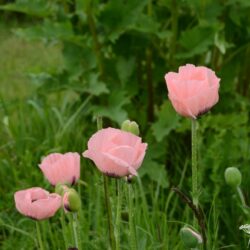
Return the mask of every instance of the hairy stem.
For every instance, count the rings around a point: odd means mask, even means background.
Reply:
[[[122,186],[121,180],[116,180],[117,186],[117,199],[116,210],[116,214],[115,231],[116,246],[116,250],[120,250],[120,232],[121,216],[121,211],[122,199],[121,184]]]
[[[130,240],[129,238],[131,248],[129,249],[133,250],[137,250],[138,249],[137,244],[136,235],[136,231],[134,217],[134,204],[133,200],[134,196],[133,193],[132,184],[129,184],[128,182],[127,186],[128,196],[129,214],[129,232]]]
[[[116,249],[116,245],[114,233],[114,229],[112,221],[112,214],[110,201],[109,197],[109,193],[108,178],[107,176],[103,174],[104,191],[105,199],[105,204],[107,212],[108,225],[109,233],[109,238],[111,249],[114,250]],[[100,130],[101,130],[103,125],[102,118],[103,117],[97,117],[97,129]]]
[[[199,202],[198,183],[198,169],[197,162],[198,164],[197,158],[198,160],[198,156],[197,133],[197,121],[194,119],[192,119],[192,193],[193,203],[196,208],[200,207],[199,206]],[[194,220],[194,226],[197,226],[197,223],[195,217]]]
[[[114,229],[112,221],[112,214],[110,201],[109,196],[108,179],[109,178],[105,175],[103,175],[104,187],[105,198],[105,202],[107,213],[108,220],[109,236],[110,245],[112,250],[115,250],[116,248],[115,238],[114,233]]]

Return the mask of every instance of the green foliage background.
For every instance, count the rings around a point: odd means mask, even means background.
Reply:
[[[230,166],[237,166],[243,173],[242,189],[249,205],[250,152],[249,139],[250,90],[249,86],[250,72],[250,0],[155,0],[64,0],[35,0],[18,0],[13,3],[4,4],[1,0],[1,17],[3,26],[8,27],[11,19],[17,20],[14,31],[15,35],[30,41],[39,41],[46,45],[46,59],[42,58],[44,65],[40,64],[36,54],[41,55],[41,44],[32,53],[32,57],[23,60],[17,65],[25,65],[25,61],[32,60],[32,66],[29,72],[22,72],[22,66],[18,72],[28,75],[28,82],[14,91],[7,91],[13,82],[5,82],[5,71],[0,73],[0,112],[1,118],[0,129],[0,249],[34,249],[34,226],[30,220],[22,217],[14,209],[13,194],[16,190],[36,186],[51,188],[43,178],[37,166],[42,156],[51,152],[84,151],[89,136],[96,131],[95,118],[101,115],[104,119],[104,125],[118,127],[127,117],[140,123],[142,137],[149,145],[145,161],[139,172],[141,182],[136,182],[137,198],[137,214],[138,236],[140,249],[182,249],[178,233],[183,223],[192,223],[192,212],[171,190],[171,186],[177,186],[190,197],[191,181],[190,158],[190,121],[177,115],[168,100],[164,77],[165,73],[177,70],[180,65],[191,63],[211,67],[221,79],[220,100],[210,113],[199,119],[199,164],[201,183],[201,204],[207,219],[208,249],[218,249],[225,247],[232,249],[245,249],[248,241],[238,229],[241,224],[249,223],[249,210],[242,208],[236,192],[224,184],[224,170]],[[85,186],[80,186],[83,201],[82,222],[83,246],[87,249],[105,249],[108,241],[100,176],[92,165],[86,160],[82,159],[82,176]],[[44,229],[43,233],[52,249],[63,249],[57,217],[53,218],[50,224],[43,222]],[[123,249],[128,249],[126,231],[122,237]],[[17,70],[13,64],[9,68],[13,71]],[[60,56],[54,57],[55,49]],[[48,226],[54,236],[46,230]],[[20,56],[13,53],[12,58]]]

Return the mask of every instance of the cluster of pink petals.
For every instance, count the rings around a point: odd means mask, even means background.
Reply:
[[[144,158],[147,147],[147,143],[142,143],[141,138],[129,132],[126,132],[119,129],[111,128],[105,128],[97,132],[89,139],[88,144],[88,148],[83,154],[83,156],[92,160],[100,171],[109,176],[116,177],[120,177],[132,175],[137,175],[137,170],[141,165]]]
[[[40,220],[52,217],[56,212],[62,205],[62,197],[55,193],[50,194],[46,190],[36,187],[28,189],[19,191],[15,193],[14,197],[17,210],[22,214],[33,219]],[[39,166],[45,176],[52,185],[63,184],[73,184],[79,179],[80,175],[80,155],[77,153],[73,153],[69,152],[64,154],[57,153],[53,153],[44,158]]]
[[[16,208],[20,213],[26,216],[36,220],[40,220],[49,218],[53,216],[61,206],[62,202],[62,200],[61,196],[55,193],[50,194],[50,193],[43,189],[38,187],[34,187],[29,189],[17,191],[14,195],[14,197]]]
[[[169,98],[174,108],[179,114],[183,116],[188,117],[195,119],[200,115],[206,112],[218,102],[219,98],[218,89],[219,91],[219,82],[220,80],[211,69],[203,66],[199,66],[197,67],[191,64],[187,64],[187,65],[179,67],[178,73],[170,72],[165,75]]]
[[[73,185],[80,177],[80,155],[77,153],[68,152],[70,153],[61,154],[59,153],[53,153],[44,158],[39,166],[45,176],[51,184],[55,186],[57,184],[71,184]]]

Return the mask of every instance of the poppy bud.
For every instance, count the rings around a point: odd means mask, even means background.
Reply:
[[[80,197],[76,191],[72,188],[68,189],[64,194],[63,199],[63,203],[65,210],[69,211],[70,212],[76,212],[80,209],[81,205],[81,201]]]
[[[225,179],[226,183],[232,187],[238,187],[241,183],[242,177],[241,173],[238,168],[234,167],[230,167],[225,170]]]
[[[180,233],[181,239],[185,247],[190,248],[195,248],[200,244],[202,243],[202,238],[198,233],[191,229],[187,227],[183,227],[180,231]]]
[[[67,185],[61,184],[60,183],[56,185],[55,188],[55,193],[59,194],[59,195],[63,196],[65,192],[69,189]]]
[[[133,121],[127,120],[125,120],[122,124],[121,129],[124,131],[131,132],[133,134],[138,136],[139,134],[139,127],[137,123]]]

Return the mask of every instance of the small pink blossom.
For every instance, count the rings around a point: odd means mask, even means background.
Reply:
[[[17,191],[14,195],[14,197],[16,208],[20,213],[24,215],[33,219],[40,220],[49,218],[53,216],[61,206],[62,205],[62,201],[61,196],[55,193],[50,194],[50,193],[43,189],[38,187],[35,187],[24,190]]]
[[[208,111],[218,102],[219,98],[218,89],[219,91],[219,82],[220,80],[211,69],[203,66],[195,66],[191,64],[187,64],[187,65],[179,67],[178,73],[170,72],[165,75],[169,98],[174,108],[179,114],[183,116],[188,117],[195,119],[200,115]]]
[[[131,175],[137,175],[137,170],[141,165],[144,158],[147,147],[147,143],[143,143],[140,137],[128,132],[123,131],[119,129],[111,128],[108,128],[97,131],[89,140],[88,143],[88,148],[83,154],[83,156],[92,160],[100,171],[109,176],[114,177],[121,177]]]
[[[73,185],[80,177],[80,154],[76,153],[69,152],[64,154],[58,153],[53,153],[44,158],[39,166],[45,176],[51,184],[55,186],[57,184],[64,184],[68,183]]]

